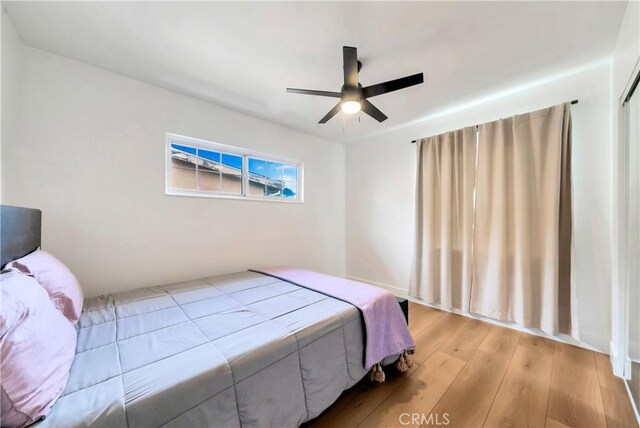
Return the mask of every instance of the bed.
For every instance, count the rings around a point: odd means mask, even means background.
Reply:
[[[152,287],[86,299],[81,317],[76,327],[78,334],[76,354],[65,390],[45,419],[38,423],[38,427],[77,426],[147,426],[292,427],[314,418],[334,402],[341,393],[364,377],[367,372],[363,366],[364,328],[360,311],[348,303],[267,275],[247,271]],[[40,211],[2,206],[3,265],[40,246]]]
[[[363,367],[363,328],[358,310],[349,304],[264,275],[250,272],[239,273],[161,286],[87,299],[78,328],[77,352],[65,391],[41,426],[81,425],[112,426],[222,426],[263,426],[283,427],[296,426],[319,415],[346,389],[358,382],[367,373]]]

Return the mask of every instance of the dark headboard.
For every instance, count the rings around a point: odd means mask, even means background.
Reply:
[[[41,221],[42,215],[41,210],[26,208],[0,205],[0,264],[2,268],[8,263],[24,256],[32,252],[36,249],[41,246]]]

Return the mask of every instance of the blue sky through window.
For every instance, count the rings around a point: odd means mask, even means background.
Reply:
[[[242,157],[240,156],[232,155],[224,153],[222,155],[222,163],[225,165],[233,167],[238,169],[242,169]]]
[[[283,164],[283,179],[288,182],[296,182],[297,180],[297,167],[292,165]]]
[[[196,149],[192,147],[184,146],[176,144],[173,144],[171,145],[172,149],[176,149],[193,155],[196,155]]]
[[[210,151],[199,149],[198,150],[198,156],[205,159],[215,162],[219,163],[220,161],[220,153],[218,152]]]
[[[282,164],[273,162],[266,162],[267,173],[267,177],[271,179],[277,180],[281,180],[282,178]]]
[[[249,172],[256,175],[265,176],[265,161],[256,159],[254,158],[249,158],[248,161]]]

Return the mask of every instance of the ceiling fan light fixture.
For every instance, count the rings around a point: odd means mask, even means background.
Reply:
[[[354,114],[360,111],[362,106],[360,102],[355,100],[349,100],[351,101],[346,101],[341,104],[341,109],[344,113],[349,114]]]

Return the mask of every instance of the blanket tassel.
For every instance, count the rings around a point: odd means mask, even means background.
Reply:
[[[375,364],[372,368],[369,374],[369,377],[371,381],[373,381],[381,383],[385,381],[385,374],[382,368],[381,364]]]
[[[396,362],[396,367],[399,372],[403,373],[405,372],[413,366],[413,362],[408,357],[409,353],[413,353],[413,352],[405,350]]]

